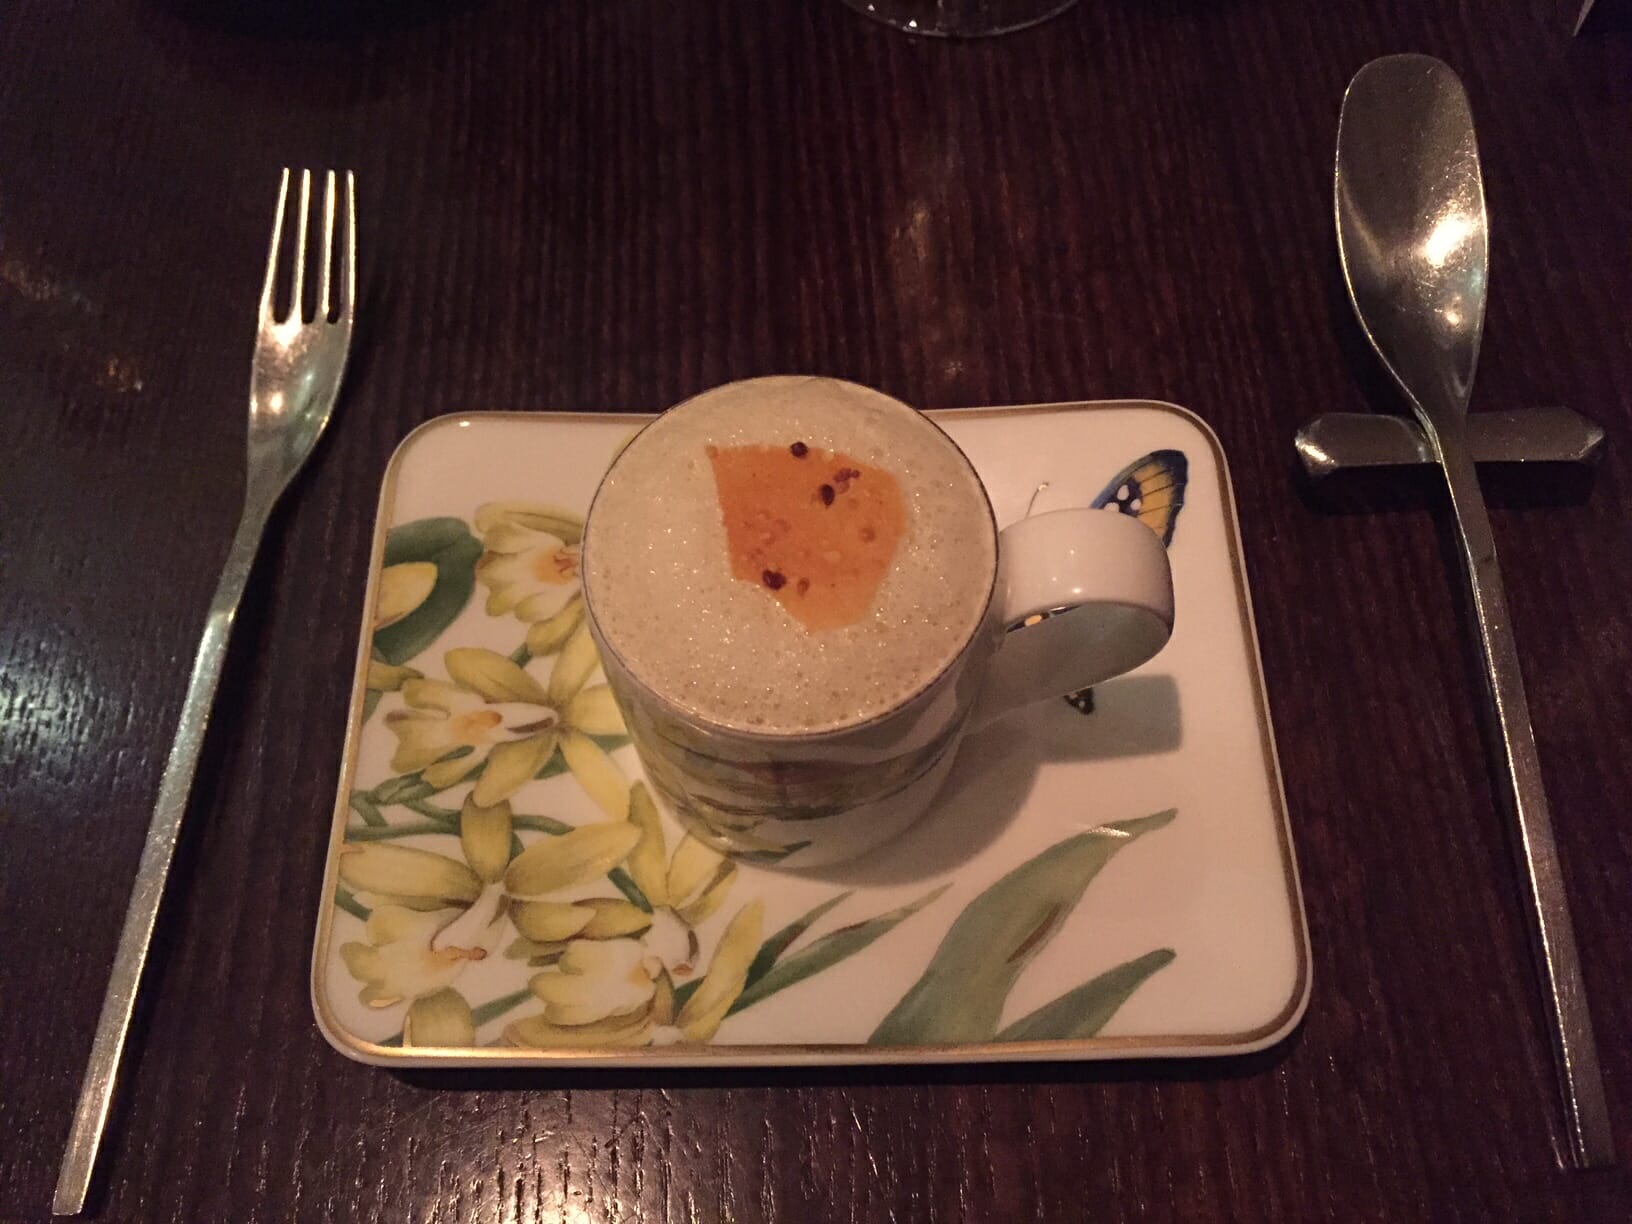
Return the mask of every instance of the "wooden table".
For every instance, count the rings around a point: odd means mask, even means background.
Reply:
[[[234,642],[93,1204],[115,1220],[524,1220],[1628,1219],[1632,1174],[1560,1172],[1553,1079],[1504,820],[1495,811],[1444,505],[1427,497],[1377,513],[1329,513],[1292,479],[1292,432],[1317,411],[1396,407],[1352,325],[1335,262],[1329,174],[1344,82],[1369,57],[1408,48],[1442,55],[1465,75],[1478,119],[1492,213],[1494,282],[1478,407],[1567,403],[1606,424],[1612,447],[1595,483],[1550,504],[1510,505],[1495,515],[1623,1158],[1632,1158],[1632,615],[1632,489],[1623,441],[1632,422],[1632,36],[1566,37],[1575,3],[1086,1],[1061,20],[1007,39],[953,46],[896,35],[830,0],[558,0],[320,5],[15,0],[0,10],[0,705],[0,1217],[43,1219],[190,655],[239,498],[249,342],[278,167],[354,166],[360,189],[364,302],[350,383],[328,437],[273,528]],[[348,1063],[322,1042],[309,1011],[308,964],[378,482],[395,442],[428,416],[468,408],[651,410],[733,377],[802,370],[848,375],[926,407],[1140,395],[1182,401],[1212,423],[1231,459],[1313,941],[1315,994],[1304,1026],[1278,1049],[1241,1061],[1059,1067],[702,1073],[393,1074]]]

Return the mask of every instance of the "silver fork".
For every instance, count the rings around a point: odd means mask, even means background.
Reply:
[[[262,296],[250,388],[247,476],[243,508],[196,653],[176,736],[166,762],[52,1202],[55,1215],[75,1215],[83,1210],[163,892],[225,656],[228,639],[266,524],[278,498],[304,463],[329,419],[342,379],[352,331],[355,302],[355,189],[353,173],[345,171],[344,234],[335,268],[336,174],[328,171],[323,196],[322,255],[315,316],[309,321],[302,316],[312,172],[301,171],[290,311],[281,321],[275,317],[274,298],[291,173],[283,170]]]

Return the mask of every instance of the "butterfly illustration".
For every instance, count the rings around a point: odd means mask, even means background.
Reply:
[[[1171,543],[1178,516],[1183,506],[1188,476],[1188,463],[1183,451],[1159,450],[1136,460],[1115,476],[1090,504],[1095,508],[1112,509],[1139,519],[1154,530],[1166,546]]]
[[[1170,545],[1184,501],[1189,466],[1183,452],[1176,450],[1159,450],[1139,458],[1118,473],[1092,501],[1092,506],[1122,513],[1138,519],[1155,531],[1165,545]],[[1083,689],[1066,696],[1066,702],[1085,715],[1093,712],[1092,689]]]

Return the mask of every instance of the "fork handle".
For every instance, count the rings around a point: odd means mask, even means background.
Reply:
[[[194,661],[177,730],[162,777],[95,1034],[53,1200],[53,1215],[77,1215],[83,1210],[109,1109],[141,978],[224,661],[230,632],[266,524],[267,512],[255,497],[243,511],[212,601]]]
[[[1552,1044],[1569,1135],[1571,1162],[1581,1168],[1613,1164],[1616,1154],[1571,918],[1492,532],[1475,465],[1463,433],[1442,428],[1428,431],[1447,479],[1458,525],[1486,668],[1489,698],[1495,717],[1518,835],[1515,848],[1530,899],[1532,943],[1551,1029]]]

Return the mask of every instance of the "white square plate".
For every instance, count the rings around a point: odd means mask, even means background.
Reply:
[[[966,740],[942,799],[920,824],[866,863],[800,873],[719,860],[669,820],[628,833],[629,790],[606,797],[606,761],[634,789],[641,769],[625,739],[601,736],[590,762],[556,752],[510,800],[509,851],[460,838],[460,808],[488,751],[571,719],[541,703],[555,655],[527,659],[524,643],[576,590],[575,529],[613,453],[647,418],[624,415],[475,413],[430,421],[401,444],[385,480],[313,970],[313,1003],[324,1035],[350,1058],[400,1066],[780,1064],[1081,1059],[1238,1054],[1273,1044],[1298,1024],[1310,991],[1307,936],[1226,467],[1216,437],[1193,415],[1169,404],[1131,401],[934,412],[981,473],[1001,526],[1035,510],[1094,503],[1140,516],[1168,535],[1178,608],[1173,639],[1151,663],[1075,704],[1049,701]],[[480,658],[536,696],[506,702],[455,681],[446,659],[455,648]],[[563,833],[590,826],[615,860],[577,863]],[[439,743],[464,753],[429,769],[415,768]],[[535,846],[528,871],[506,861]]]

